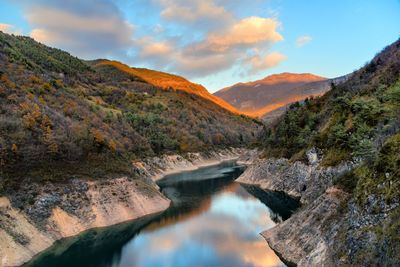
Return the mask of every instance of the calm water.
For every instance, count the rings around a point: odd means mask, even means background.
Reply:
[[[293,210],[297,207],[297,203],[283,195],[271,192],[266,192],[253,187],[245,187],[233,181],[244,171],[242,167],[238,166],[233,162],[226,162],[220,165],[168,176],[159,182],[162,192],[173,201],[172,206],[165,212],[161,214],[103,229],[90,230],[79,236],[59,241],[51,248],[34,259],[26,266],[65,267],[79,266],[108,267],[131,267],[135,266],[154,267],[181,267],[192,266],[196,267],[215,266],[221,267],[250,266],[285,266],[258,233],[272,227],[278,222],[288,218]]]

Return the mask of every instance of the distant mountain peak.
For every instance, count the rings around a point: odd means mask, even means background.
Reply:
[[[283,83],[304,82],[310,82],[326,80],[327,78],[319,76],[314,74],[308,73],[296,73],[284,72],[282,73],[270,75],[258,81],[252,82],[253,83],[266,83],[270,84]]]
[[[215,94],[223,99],[245,114],[252,116],[261,116],[273,110],[295,101],[303,100],[307,97],[321,95],[330,89],[330,79],[310,73],[296,73],[284,72],[267,76],[262,79],[243,83],[243,82],[219,90]]]

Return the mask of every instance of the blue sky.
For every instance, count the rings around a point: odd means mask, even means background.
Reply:
[[[105,58],[116,59],[133,66],[152,68],[182,75],[195,82],[203,84],[212,92],[238,82],[258,79],[274,73],[287,72],[308,72],[327,77],[335,77],[346,74],[360,67],[387,45],[400,37],[400,0],[327,0],[323,1],[255,0],[250,1],[230,0],[80,0],[0,0],[0,29],[10,33],[29,35],[43,43],[66,50],[84,59]]]

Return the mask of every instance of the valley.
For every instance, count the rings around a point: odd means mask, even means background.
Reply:
[[[0,266],[93,266],[100,267],[159,266],[396,266],[400,266],[400,132],[400,39],[387,46],[359,69],[337,78],[327,78],[310,73],[288,73],[273,74],[259,80],[234,84],[212,94],[203,86],[176,74],[135,66],[111,59],[81,59],[63,50],[45,45],[30,37],[0,31]],[[232,39],[213,33],[205,39],[213,44],[197,43],[192,49],[184,49],[185,53],[196,50],[218,53],[227,50]],[[256,21],[257,29],[269,22],[252,17],[231,28],[231,35],[245,33],[245,42],[255,41],[247,24]],[[154,52],[170,51],[166,45],[157,44]],[[235,43],[234,49],[239,50],[246,43]],[[174,54],[177,62],[182,59],[180,54]],[[274,34],[276,41],[283,39]]]
[[[277,222],[282,221],[281,213],[292,212],[277,195],[274,199],[274,210],[263,204],[263,196],[254,197],[250,190],[233,181],[243,170],[244,166],[236,165],[235,161],[226,161],[218,165],[202,168],[198,170],[166,176],[157,182],[162,192],[172,200],[171,206],[163,213],[113,227],[89,231],[75,238],[63,240],[47,251],[37,256],[25,266],[127,266],[133,262],[140,266],[161,266],[167,261],[172,262],[177,266],[186,266],[196,264],[204,265],[267,266],[283,266],[280,260],[266,245],[258,233],[265,226],[272,227]],[[180,256],[182,251],[187,255],[183,260]],[[210,256],[205,257],[206,251],[213,251]],[[149,260],[148,253],[155,255]],[[231,229],[236,229],[234,234]],[[228,245],[225,240],[230,240]],[[218,227],[222,223],[224,227]]]

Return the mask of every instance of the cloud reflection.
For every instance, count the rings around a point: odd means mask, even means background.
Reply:
[[[169,267],[192,266],[226,266],[233,267],[252,266],[256,267],[281,266],[281,262],[258,233],[262,230],[272,227],[274,223],[269,216],[269,209],[263,204],[249,194],[244,192],[240,185],[234,183],[201,205],[199,209],[186,216],[176,217],[175,224],[168,220],[152,226],[124,247],[121,260],[113,266],[117,267],[140,266],[165,266]]]

